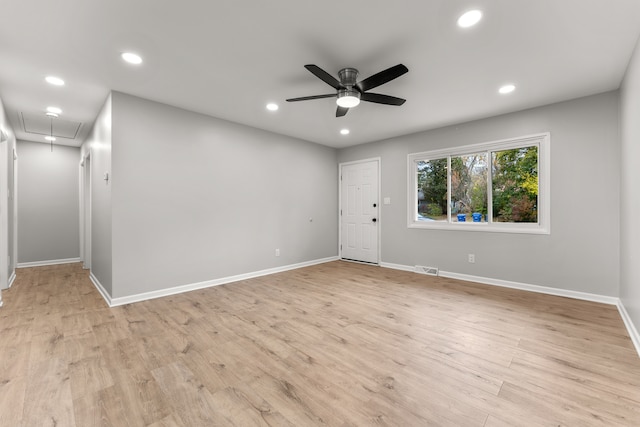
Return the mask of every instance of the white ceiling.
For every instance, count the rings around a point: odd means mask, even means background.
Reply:
[[[84,123],[77,138],[57,140],[68,145],[80,145],[111,89],[278,133],[334,147],[344,147],[617,89],[640,31],[640,0],[631,0],[331,0],[185,0],[181,1],[143,0],[0,0],[0,94],[19,139],[42,141],[42,136],[23,132],[19,113],[43,114],[49,104],[63,108],[63,119]],[[286,104],[285,98],[331,93],[333,89],[304,69],[304,64],[315,64],[334,75],[343,67],[358,68],[361,79],[402,62],[410,72],[373,91],[408,99],[402,107],[363,103],[341,118],[335,118],[335,102],[332,98]],[[455,25],[460,13],[477,7],[485,16],[475,28],[461,29]],[[136,51],[145,61],[137,67],[124,63],[119,56],[123,51]],[[45,84],[45,75],[56,75],[68,82],[63,88]],[[506,96],[497,94],[498,87],[509,81],[518,86],[515,92]],[[265,110],[267,102],[277,102],[281,108],[276,113]],[[348,137],[338,134],[343,127],[352,130]]]

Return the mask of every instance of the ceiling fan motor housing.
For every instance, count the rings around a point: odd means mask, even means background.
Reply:
[[[358,74],[358,70],[354,68],[345,68],[340,70],[338,74],[342,88],[338,89],[337,98],[337,103],[339,107],[346,108],[352,108],[356,106],[360,103],[361,93],[356,85]]]
[[[350,88],[356,85],[358,74],[358,70],[354,68],[345,68],[340,70],[338,74],[341,84],[347,88]]]

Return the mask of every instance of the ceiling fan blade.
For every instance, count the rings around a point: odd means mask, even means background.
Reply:
[[[336,112],[336,117],[341,117],[346,115],[349,110],[349,108],[342,107],[338,106]]]
[[[357,84],[358,88],[363,92],[372,89],[388,82],[408,72],[408,68],[402,64],[397,65],[389,68],[371,76],[363,80]]]
[[[338,95],[336,94],[324,94],[322,95],[309,96],[294,98],[286,99],[287,102],[303,101],[310,100],[326,98],[335,97]]]
[[[387,95],[380,94],[374,93],[363,93],[361,96],[361,100],[376,103],[382,104],[399,106],[405,103],[407,101],[404,99]]]
[[[309,64],[304,67],[317,77],[337,90],[338,89],[342,88],[342,86],[338,80],[334,77],[319,67],[313,64]]]

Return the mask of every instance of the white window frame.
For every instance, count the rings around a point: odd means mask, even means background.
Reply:
[[[550,133],[547,132],[496,141],[410,154],[408,156],[408,228],[466,231],[497,232],[532,234],[550,234]],[[450,196],[451,180],[451,168],[447,167],[448,183],[448,221],[437,221],[429,222],[417,220],[418,197],[417,184],[417,162],[447,158],[450,165],[450,157],[474,154],[485,152],[489,153],[488,162],[490,167],[491,161],[490,152],[524,147],[538,146],[538,223],[516,223],[492,222],[492,218],[489,214],[486,222],[453,222],[451,218]],[[492,191],[488,190],[487,194],[488,198],[488,206],[492,206]],[[487,175],[491,178],[491,166]]]

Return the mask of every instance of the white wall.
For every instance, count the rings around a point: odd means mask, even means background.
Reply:
[[[337,158],[342,162],[381,156],[381,196],[391,198],[391,205],[381,205],[381,245],[383,262],[409,266],[418,265],[434,266],[449,272],[617,297],[619,290],[619,185],[618,92],[613,92],[557,104],[340,150]],[[547,131],[551,133],[551,235],[539,235],[407,229],[407,154],[435,149],[492,141]],[[467,253],[475,253],[476,264],[467,263]]]
[[[105,172],[111,173],[112,156],[111,152],[112,140],[112,103],[110,95],[107,99],[96,120],[89,136],[80,149],[83,160],[89,153],[91,168],[91,210],[92,214],[91,229],[91,273],[109,295],[112,291],[112,205],[111,186],[109,182],[102,179]]]
[[[620,298],[636,329],[640,331],[640,180],[640,41],[636,46],[624,79],[621,89],[621,207],[621,251]]]
[[[18,190],[20,197],[18,208],[18,215],[20,219],[18,231],[18,263],[42,262],[75,259],[79,258],[78,165],[80,151],[78,147],[56,146],[51,150],[50,145],[36,142],[18,141],[17,148],[20,163],[18,173]]]
[[[113,298],[122,297],[325,258],[337,255],[337,175],[336,150],[119,93],[112,92],[113,146],[112,202],[113,210]],[[275,248],[281,249],[281,257],[275,257]]]

